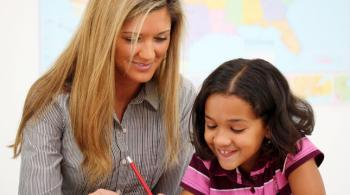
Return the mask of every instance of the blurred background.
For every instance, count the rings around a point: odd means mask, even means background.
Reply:
[[[182,73],[198,87],[206,76],[215,68],[224,61],[239,57],[248,58],[262,58],[269,61],[280,69],[288,79],[294,93],[310,102],[314,109],[316,120],[316,126],[313,134],[310,138],[325,154],[325,159],[320,169],[328,194],[350,194],[346,179],[350,172],[346,167],[350,162],[349,149],[350,128],[346,126],[350,113],[350,1],[345,0],[187,0],[183,0],[186,16],[186,22],[187,28],[182,58]],[[19,122],[25,97],[31,84],[51,65],[70,40],[78,24],[85,7],[87,0],[0,0],[0,87],[1,91],[0,102],[0,194],[17,194],[19,174],[20,159],[15,160],[11,159],[12,151],[5,146],[13,142]]]

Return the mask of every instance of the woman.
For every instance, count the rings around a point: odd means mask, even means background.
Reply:
[[[124,194],[143,194],[142,188],[126,161],[126,157],[131,156],[153,193],[179,194],[178,185],[191,151],[187,138],[189,114],[195,94],[193,86],[187,81],[181,78],[179,72],[179,53],[181,33],[183,26],[183,14],[179,0],[154,0],[150,1],[138,0],[91,0],[88,5],[80,27],[71,42],[50,70],[35,82],[27,95],[22,118],[14,145],[14,155],[18,156],[22,151],[19,194],[85,194],[101,189],[112,191],[120,190]]]

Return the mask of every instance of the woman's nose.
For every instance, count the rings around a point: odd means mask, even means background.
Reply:
[[[147,62],[152,61],[155,57],[156,53],[155,55],[155,50],[152,42],[151,41],[147,41],[140,45],[140,49],[138,53],[138,54],[140,58],[147,61]]]

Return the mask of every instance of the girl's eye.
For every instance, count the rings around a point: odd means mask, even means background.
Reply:
[[[214,129],[218,126],[216,125],[211,125],[207,124],[206,127],[209,129]]]
[[[232,131],[236,133],[241,133],[247,128],[231,128]]]

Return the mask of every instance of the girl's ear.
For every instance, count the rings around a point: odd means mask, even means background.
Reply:
[[[265,136],[266,138],[270,140],[271,138],[271,132],[269,128],[267,126],[266,129],[267,130]]]

